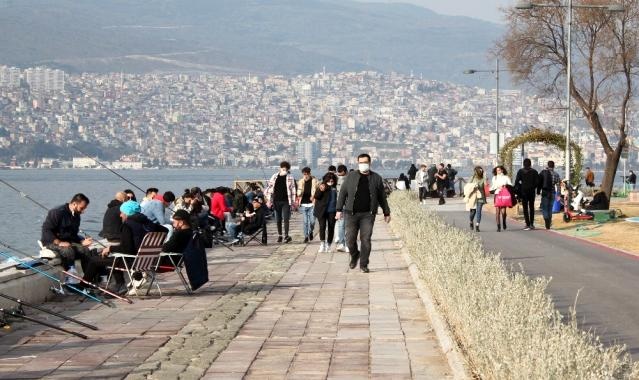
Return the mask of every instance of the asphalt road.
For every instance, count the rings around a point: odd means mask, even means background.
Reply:
[[[601,338],[602,342],[625,344],[634,360],[639,360],[639,304],[637,295],[639,291],[639,258],[631,257],[620,252],[542,229],[523,231],[524,224],[508,220],[508,231],[496,233],[495,214],[485,212],[482,218],[480,235],[485,249],[490,252],[500,252],[505,262],[516,264],[521,263],[527,275],[553,277],[548,289],[558,309],[565,316],[569,315],[569,308],[573,306],[578,292],[577,307],[577,317],[581,328],[594,330]],[[441,206],[430,200],[428,206],[434,208],[449,224],[469,230],[469,219],[461,198],[447,200],[447,205]]]

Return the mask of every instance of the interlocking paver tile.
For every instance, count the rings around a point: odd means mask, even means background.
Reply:
[[[288,245],[274,244],[236,248],[233,252],[219,246],[208,252],[210,282],[191,296],[185,295],[175,274],[163,274],[161,281],[164,296],[135,299],[132,305],[117,303],[117,310],[87,302],[77,302],[77,298],[55,299],[45,306],[99,326],[100,331],[94,331],[52,318],[47,321],[90,335],[88,342],[23,322],[16,323],[13,331],[3,334],[0,349],[0,378],[124,378],[141,379],[152,373],[153,378],[176,378],[181,374],[187,378],[224,379],[258,379],[277,378],[300,379],[440,379],[449,377],[450,370],[438,344],[405,263],[384,223],[376,222],[369,275],[348,269],[349,254],[341,253],[318,253],[318,240],[306,245],[294,243],[301,240],[299,214],[294,214],[291,224],[294,242]]]

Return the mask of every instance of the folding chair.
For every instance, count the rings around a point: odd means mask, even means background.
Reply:
[[[244,240],[244,235],[243,235],[241,244],[244,246],[248,245],[251,241],[255,241],[259,243],[261,245],[267,245],[267,230],[266,223],[264,223],[258,230],[251,234],[249,234],[248,240]],[[262,236],[258,239],[259,234],[260,235]]]
[[[159,262],[160,255],[164,241],[167,235],[167,232],[149,232],[144,237],[136,255],[125,254],[121,253],[112,253],[114,259],[107,282],[109,285],[114,270],[119,270],[126,271],[129,277],[129,280],[133,283],[132,273],[137,272],[146,273],[150,278],[149,287],[146,293],[148,295],[152,286],[155,281],[155,271]],[[122,261],[123,266],[117,266],[118,260]],[[129,268],[128,259],[134,259]],[[135,295],[139,295],[134,286],[133,288]],[[161,288],[157,285],[161,296]]]
[[[231,247],[232,243],[227,240],[224,236],[224,228],[222,222],[218,219],[212,215],[208,216],[209,225],[209,229],[212,234],[212,241],[213,245],[221,245],[232,251],[234,250]]]
[[[185,289],[190,296],[193,292],[189,284],[186,280],[182,272],[184,266],[183,253],[161,252],[155,269],[155,273],[164,273],[173,271],[177,275]],[[170,262],[170,265],[161,265],[161,261],[163,257],[167,257]],[[157,285],[160,290],[159,279]],[[160,292],[161,295],[161,289]]]

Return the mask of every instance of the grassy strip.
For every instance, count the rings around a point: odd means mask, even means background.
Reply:
[[[469,232],[448,226],[435,212],[421,210],[413,192],[394,192],[390,199],[393,216],[392,229],[400,235],[419,270],[422,278],[431,291],[454,334],[466,355],[474,375],[484,379],[624,379],[639,378],[639,363],[633,363],[623,346],[605,347],[594,334],[578,329],[573,312],[570,323],[564,323],[562,315],[555,309],[552,299],[545,291],[550,280],[543,278],[530,278],[521,271],[509,270],[498,255],[486,254],[476,236]]]

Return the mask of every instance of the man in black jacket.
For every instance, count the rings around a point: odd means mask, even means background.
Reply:
[[[534,204],[536,195],[535,194],[539,180],[539,174],[535,169],[531,167],[531,160],[527,157],[523,162],[524,167],[518,171],[515,181],[515,193],[521,198],[526,226],[524,229],[526,231],[535,229],[534,222]]]
[[[382,208],[385,221],[390,222],[390,211],[385,194],[382,177],[370,170],[371,159],[369,155],[364,153],[358,156],[358,170],[349,173],[340,190],[337,205],[336,219],[340,220],[345,213],[346,239],[351,257],[349,268],[354,269],[359,259],[361,271],[365,273],[369,272],[368,266],[371,247],[371,240],[374,223],[378,207]],[[361,251],[357,246],[357,237],[360,233]]]
[[[92,244],[91,238],[82,238],[79,234],[81,219],[81,215],[89,205],[89,199],[83,194],[79,193],[74,195],[70,202],[52,209],[48,213],[42,227],[41,243],[49,249],[59,254],[63,268],[66,270],[73,266],[76,259],[80,259],[84,262],[89,253],[88,247]]]
[[[122,192],[118,192],[113,200],[111,200],[107,206],[107,209],[103,218],[103,228],[98,235],[106,239],[110,242],[119,242],[120,237],[122,222],[120,215],[120,207],[128,197],[126,193]]]

